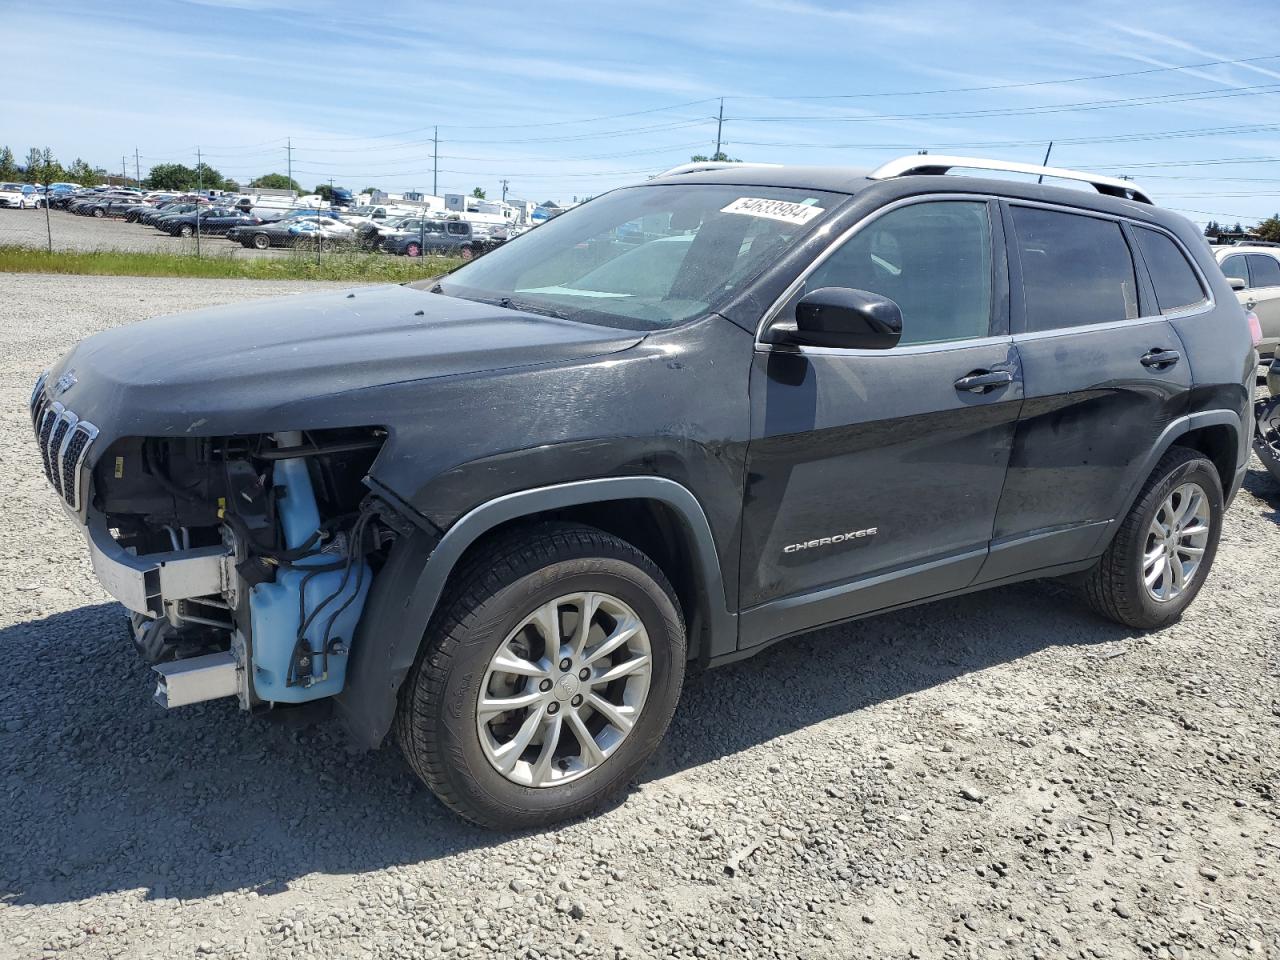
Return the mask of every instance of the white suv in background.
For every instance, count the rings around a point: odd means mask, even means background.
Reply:
[[[1215,255],[1224,274],[1231,282],[1244,308],[1255,313],[1261,326],[1262,338],[1257,348],[1261,360],[1267,361],[1273,358],[1280,340],[1280,245],[1255,244],[1235,245],[1215,250]]]

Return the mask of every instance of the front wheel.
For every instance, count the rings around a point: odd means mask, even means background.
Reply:
[[[1142,630],[1162,627],[1177,619],[1196,596],[1211,568],[1221,531],[1224,502],[1221,480],[1215,465],[1196,450],[1175,446],[1161,458],[1098,564],[1085,576],[1085,597],[1096,612],[1126,626]]]
[[[475,258],[475,253],[472,247],[468,246],[465,246],[459,249],[459,256],[463,261],[468,262]]]
[[[189,238],[194,234],[194,230],[192,226],[184,224],[179,229],[179,235],[184,238]]]
[[[101,218],[105,217],[105,211],[101,208],[94,208],[92,211],[92,216],[96,218]]]
[[[401,693],[396,722],[398,740],[411,767],[444,803],[470,821],[499,830],[540,827],[595,810],[625,789],[665,734],[682,687],[686,646],[684,625],[672,588],[660,569],[644,554],[625,541],[591,527],[557,523],[520,528],[479,550],[451,580],[450,594],[443,599]]]
[[[250,242],[255,249],[262,250],[268,249],[270,245],[270,238],[264,234],[256,234],[251,238]]]
[[[422,249],[420,245],[416,243],[410,243],[405,246],[404,252],[406,256],[414,258],[418,257],[422,254]]]

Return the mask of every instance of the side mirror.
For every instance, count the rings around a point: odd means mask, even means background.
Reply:
[[[1245,279],[1238,277],[1227,277],[1226,279],[1233,291],[1239,291],[1245,289],[1247,286],[1247,282]]]
[[[796,303],[796,323],[773,324],[765,333],[764,340],[770,343],[850,349],[889,349],[898,345],[902,332],[902,316],[900,307],[891,299],[863,290],[839,287],[825,287],[809,292]]]

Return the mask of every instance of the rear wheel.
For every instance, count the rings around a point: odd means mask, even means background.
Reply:
[[[404,250],[406,256],[415,258],[420,256],[422,252],[421,246],[419,244],[410,242],[412,243],[407,244]]]
[[[475,258],[474,249],[469,246],[464,246],[459,251],[460,258],[464,261],[469,261]]]
[[[1211,568],[1220,534],[1224,508],[1221,482],[1216,467],[1198,451],[1175,446],[1162,457],[1098,564],[1086,575],[1085,595],[1094,611],[1131,628],[1152,630],[1176,620],[1196,596]]]
[[[92,211],[92,216],[96,218],[101,218],[105,217],[105,211],[101,208],[94,208]]]
[[[623,791],[664,735],[681,691],[686,649],[684,626],[670,584],[652,561],[630,544],[594,528],[565,524],[545,524],[513,532],[482,549],[454,576],[401,693],[396,725],[398,738],[409,764],[442,801],[470,821],[500,829],[539,827],[592,811]]]

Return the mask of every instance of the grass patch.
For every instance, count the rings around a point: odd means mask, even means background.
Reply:
[[[438,257],[411,258],[375,253],[339,251],[323,253],[318,260],[314,252],[295,249],[288,256],[272,257],[235,256],[233,251],[206,253],[200,257],[184,253],[113,251],[50,251],[15,245],[0,245],[0,272],[127,276],[177,277],[228,279],[366,281],[400,282],[437,276],[460,264],[459,259]]]

